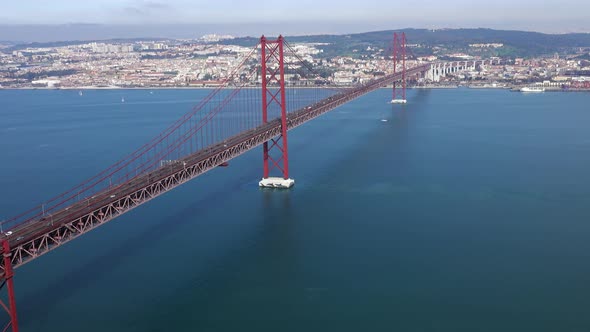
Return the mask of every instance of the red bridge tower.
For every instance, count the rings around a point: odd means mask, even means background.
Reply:
[[[13,277],[14,275],[12,265],[12,257],[10,247],[8,240],[2,241],[3,265],[3,274],[4,272],[3,280],[1,284],[0,289],[5,287],[6,285],[8,301],[8,305],[0,300],[0,305],[6,312],[9,316],[9,320],[8,322],[2,331],[6,331],[10,328],[12,332],[18,332],[18,323],[17,318],[16,303],[14,293]]]
[[[393,82],[393,90],[391,104],[403,104],[407,103],[406,94],[406,59],[407,55],[406,48],[407,42],[405,32],[399,33],[395,32],[393,39],[393,70],[394,76],[397,72],[401,71],[402,76],[401,80],[401,88],[397,88],[399,83],[396,81]],[[401,66],[401,68],[397,68]]]
[[[281,135],[264,143],[263,144],[263,178],[259,183],[260,187],[279,188],[291,188],[294,184],[294,180],[289,178],[288,140],[287,139],[287,121],[285,81],[284,58],[284,39],[281,35],[275,40],[268,40],[263,35],[260,40],[261,48],[261,58],[262,98],[262,121],[264,125],[269,122],[269,113],[273,113],[280,112]],[[272,167],[282,173],[282,177],[268,177]],[[276,150],[275,157],[270,153]]]

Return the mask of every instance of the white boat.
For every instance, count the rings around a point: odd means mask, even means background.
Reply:
[[[81,91],[79,91],[79,96],[82,96],[83,94],[83,92]]]
[[[538,93],[545,92],[545,88],[543,87],[524,87],[520,89],[520,92],[527,92]]]
[[[121,102],[124,103],[125,101],[124,97],[122,97]]]

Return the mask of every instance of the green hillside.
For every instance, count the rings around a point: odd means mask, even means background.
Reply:
[[[403,29],[407,36],[409,44],[419,44],[423,46],[414,50],[415,55],[432,54],[432,48],[441,46],[449,50],[464,51],[473,43],[501,43],[506,46],[501,49],[496,50],[498,56],[530,57],[559,52],[578,47],[590,47],[590,34],[583,33],[567,34],[546,34],[534,32],[484,29],[442,29],[438,30],[416,29]],[[323,35],[286,37],[289,42],[309,42],[330,43],[330,45],[322,46],[326,57],[341,55],[359,55],[366,54],[367,47],[387,50],[391,49],[393,30],[341,35]],[[246,46],[254,45],[259,38],[246,37],[225,41],[229,44],[240,44]]]

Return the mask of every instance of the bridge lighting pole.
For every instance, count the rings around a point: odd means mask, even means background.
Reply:
[[[401,81],[401,90],[397,86],[397,81],[393,82],[392,100],[391,101],[392,104],[403,104],[407,103],[406,96],[406,59],[407,55],[406,48],[407,42],[405,32],[399,33],[395,32],[393,39],[393,68],[394,76],[398,71],[398,65],[402,64],[401,65],[401,72],[402,76]]]
[[[294,184],[294,180],[289,178],[289,161],[288,157],[287,122],[284,59],[284,40],[283,36],[279,36],[276,40],[269,40],[263,35],[260,40],[261,50],[261,72],[262,94],[262,123],[266,125],[269,121],[269,112],[279,113],[281,126],[281,134],[277,137],[263,143],[263,178],[259,183],[260,187],[281,188],[291,188]],[[277,169],[282,175],[282,177],[269,177],[271,169]],[[274,159],[272,151],[276,151]],[[280,154],[279,159],[275,156]]]
[[[13,272],[10,247],[9,242],[6,238],[2,241],[3,263],[3,274],[2,279],[4,280],[1,285],[0,289],[6,286],[8,295],[8,306],[2,301],[0,299],[0,306],[6,311],[10,318],[9,322],[6,325],[2,331],[8,331],[9,326],[12,332],[18,332],[18,324],[16,307],[16,303],[14,293],[14,289],[13,278],[14,274]]]

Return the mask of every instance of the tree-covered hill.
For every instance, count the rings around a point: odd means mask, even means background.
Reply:
[[[442,29],[438,30],[416,29],[405,29],[397,31],[406,33],[409,44],[418,44],[425,46],[416,51],[420,54],[425,54],[435,46],[459,50],[468,48],[470,44],[485,43],[501,43],[505,45],[505,55],[524,57],[537,56],[561,51],[578,47],[590,47],[590,34],[584,33],[560,34],[546,34],[535,32],[483,29]],[[362,54],[368,47],[387,50],[391,48],[393,30],[389,31],[378,31],[354,34],[336,35],[286,36],[288,42],[303,42],[330,43],[322,47],[326,56],[331,56],[353,54]],[[252,45],[258,42],[258,38],[250,37],[224,41],[229,44]]]

